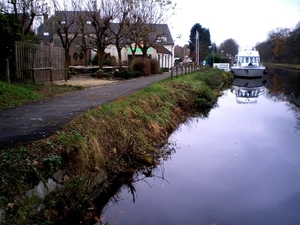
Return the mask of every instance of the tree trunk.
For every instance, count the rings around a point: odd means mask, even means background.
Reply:
[[[143,55],[144,58],[147,58],[147,49],[149,48],[141,48]]]
[[[105,54],[104,50],[102,49],[98,49],[98,61],[99,69],[103,69],[104,54]]]
[[[65,51],[65,64],[67,69],[70,65],[69,54],[69,52],[66,48]]]
[[[118,49],[118,61],[119,71],[123,70],[122,69],[122,58],[121,49]]]

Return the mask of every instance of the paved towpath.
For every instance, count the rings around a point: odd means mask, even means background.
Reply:
[[[100,86],[89,88],[83,90],[70,93],[57,97],[30,103],[23,106],[0,111],[0,149],[4,149],[8,147],[16,145],[17,143],[41,139],[50,135],[61,128],[61,126],[67,123],[84,112],[103,104],[114,100],[122,96],[126,96],[138,90],[145,88],[153,83],[171,77],[170,72],[162,74],[155,75],[117,82]]]

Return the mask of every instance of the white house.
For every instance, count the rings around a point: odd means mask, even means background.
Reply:
[[[173,66],[174,56],[174,42],[167,24],[152,24],[152,29],[156,30],[156,37],[152,37],[153,43],[147,52],[147,56],[158,61],[161,68],[170,68]],[[74,12],[68,11],[56,11],[54,15],[49,18],[47,16],[44,20],[44,23],[39,26],[37,30],[37,34],[42,44],[58,46],[62,46],[61,42],[55,30],[55,23],[64,23],[67,17],[74,17]],[[75,45],[72,49],[69,54],[69,65],[85,65],[85,63],[91,60],[97,53],[91,49],[85,54],[82,49],[79,48],[80,44],[77,44],[77,48]],[[116,47],[113,42],[105,48],[105,52],[113,56],[119,61]],[[129,46],[123,48],[121,56],[123,61],[130,61],[132,54],[130,50]],[[93,25],[91,21],[87,20],[85,28],[89,34],[90,43],[92,43],[92,37],[95,32]],[[88,12],[83,11],[81,12],[75,12],[79,15],[76,16],[85,16],[86,19]],[[69,33],[70,35],[74,34],[76,25],[70,27]],[[143,55],[141,49],[137,49],[135,56]],[[81,40],[82,36],[79,34],[75,43]],[[154,34],[152,33],[150,36]]]

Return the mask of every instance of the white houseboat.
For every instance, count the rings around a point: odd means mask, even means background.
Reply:
[[[267,73],[265,66],[264,67],[260,61],[260,59],[259,52],[253,47],[247,47],[243,48],[240,48],[240,49],[237,56],[236,55],[236,60],[235,64],[231,67],[231,70],[234,75],[234,76],[243,77],[261,77],[265,74]]]

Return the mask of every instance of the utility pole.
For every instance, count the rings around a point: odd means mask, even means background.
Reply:
[[[199,33],[200,32],[196,31],[196,65],[199,66]]]

